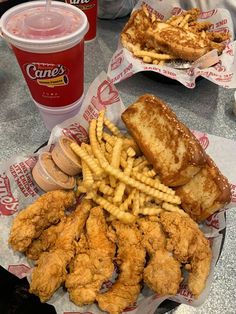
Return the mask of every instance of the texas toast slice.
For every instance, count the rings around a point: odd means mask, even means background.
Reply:
[[[176,189],[176,193],[181,199],[181,205],[184,210],[196,221],[200,222],[204,220],[214,213],[219,209],[223,207],[230,202],[231,196],[230,186],[227,180],[222,174],[211,158],[207,155],[207,162],[205,166],[186,184]]]
[[[153,95],[145,94],[123,112],[122,118],[129,131],[134,138],[143,153],[154,168],[158,172],[163,183],[169,186],[179,186],[186,183],[203,167],[206,162],[206,156],[204,151],[200,144],[190,130],[179,121],[173,111],[161,100]]]
[[[200,33],[195,33],[191,31],[181,28],[177,26],[173,26],[167,23],[159,22],[155,26],[148,29],[146,33],[147,46],[155,48],[157,47],[166,53],[173,55],[177,58],[190,61],[194,61],[204,55],[211,50],[212,50],[211,43],[207,38],[203,38]]]

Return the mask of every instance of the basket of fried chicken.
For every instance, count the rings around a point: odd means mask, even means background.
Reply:
[[[30,282],[30,293],[37,295],[42,302],[50,301],[56,291],[61,287],[68,292],[69,299],[75,307],[92,306],[89,310],[97,314],[99,310],[112,314],[119,314],[129,307],[143,313],[152,305],[153,313],[158,305],[165,299],[173,297],[180,303],[182,298],[190,304],[201,298],[210,280],[209,275],[215,263],[214,251],[216,246],[214,238],[207,238],[201,229],[201,225],[208,218],[230,202],[231,196],[229,183],[189,129],[181,122],[167,104],[156,96],[144,94],[124,110],[121,116],[126,128],[121,130],[107,117],[106,109],[99,110],[97,116],[89,120],[88,140],[84,142],[77,141],[73,138],[62,134],[52,150],[37,162],[33,169],[33,178],[44,193],[16,215],[11,225],[8,241],[11,249],[25,255],[33,264]]]
[[[233,42],[234,33],[230,13],[224,9],[216,9],[206,12],[202,12],[197,8],[193,8],[187,11],[175,6],[171,1],[164,2],[148,0],[144,1],[140,1],[134,9],[128,21],[123,28],[120,35],[118,48],[111,60],[108,69],[108,75],[115,84],[127,78],[140,71],[154,72],[159,77],[164,76],[170,79],[175,80],[190,88],[194,88],[197,77],[203,77],[208,79],[219,85],[232,88],[236,86],[236,80],[232,74],[234,71],[234,52],[235,42]]]

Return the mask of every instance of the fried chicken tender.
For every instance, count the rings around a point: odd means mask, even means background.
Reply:
[[[99,307],[103,310],[111,314],[120,314],[128,306],[135,302],[140,292],[141,286],[140,284],[142,277],[145,261],[145,250],[141,243],[142,239],[141,233],[135,224],[131,225],[127,225],[115,220],[112,225],[116,232],[118,249],[117,263],[120,269],[120,273],[117,280],[110,290],[102,294],[98,294],[97,299]]]
[[[182,280],[181,269],[181,263],[174,259],[167,250],[164,249],[155,251],[148,265],[144,270],[144,282],[154,291],[160,295],[174,295],[178,292],[179,286]]]
[[[43,230],[50,226],[52,224],[56,224],[64,215],[64,210],[75,204],[75,195],[73,191],[56,190],[46,193],[38,198],[35,202],[24,209],[17,215],[13,222],[10,232],[9,241],[9,245],[16,251],[24,252],[28,248],[32,241],[34,239],[39,237]]]
[[[210,269],[212,254],[209,242],[199,228],[199,227],[190,217],[182,216],[178,213],[174,212],[164,212],[160,214],[160,221],[162,225],[164,230],[168,234],[167,243],[167,249],[172,252],[174,257],[181,263],[189,263],[190,271],[188,282],[188,287],[195,297],[199,296],[205,287],[205,285]]]
[[[40,297],[41,302],[47,301],[66,279],[67,272],[66,268],[74,256],[76,248],[76,240],[78,240],[83,230],[85,224],[88,217],[91,206],[91,201],[84,200],[67,219],[63,230],[58,237],[53,248],[50,252],[46,252],[42,253],[37,263],[37,266],[33,269],[32,276],[32,280],[30,284],[30,292]]]
[[[137,221],[137,222],[141,231],[143,235],[142,239],[142,243],[149,255],[152,255],[159,249],[165,248],[166,244],[166,237],[159,222],[157,221],[152,221],[148,218],[142,218]]]
[[[41,233],[40,237],[34,240],[33,241],[27,249],[25,253],[27,257],[28,258],[34,260],[38,260],[40,256],[43,252],[50,251],[53,247],[54,246],[59,234],[61,233],[64,228],[66,221],[66,216],[61,219],[61,220],[57,225],[53,225],[46,229]]]
[[[138,221],[139,227],[143,234],[143,238],[142,243],[150,257],[150,260],[147,267],[144,270],[144,281],[148,286],[151,289],[160,295],[174,295],[177,293],[180,284],[182,280],[181,271],[181,263],[174,259],[166,249],[166,237],[162,229],[161,224],[157,221],[152,221],[148,218],[143,218]]]
[[[103,209],[99,207],[95,207],[91,209],[89,217],[86,224],[86,233],[84,243],[83,247],[80,242],[78,253],[70,266],[70,274],[67,276],[65,284],[68,290],[71,301],[80,306],[94,302],[99,291],[103,283],[111,278],[114,270],[113,258],[115,254],[115,244],[109,240],[107,235],[108,229],[105,219]]]

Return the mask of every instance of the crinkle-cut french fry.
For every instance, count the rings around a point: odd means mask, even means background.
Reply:
[[[174,26],[178,26],[183,20],[184,17],[182,16],[178,16],[180,17],[175,17],[177,18],[171,21],[173,22],[169,23]]]
[[[113,203],[113,197],[111,196],[106,196],[106,200],[110,202],[111,203]]]
[[[177,206],[175,206],[171,204],[164,202],[162,204],[162,208],[168,211],[175,212],[177,212],[184,216],[189,216],[186,212]]]
[[[105,151],[104,155],[108,162],[111,163],[111,161],[112,155],[110,153],[106,152]]]
[[[101,165],[105,172],[115,177],[115,178],[128,185],[155,198],[162,200],[169,203],[180,204],[181,202],[180,198],[176,195],[172,195],[162,192],[144,184],[126,175],[120,170],[113,167],[109,165],[107,161],[106,162],[102,162],[102,164]]]
[[[123,211],[127,211],[129,207],[132,203],[135,193],[135,189],[132,189],[132,190],[128,196],[125,200],[119,207],[119,209]]]
[[[99,161],[97,159],[94,155],[92,150],[91,145],[84,143],[83,144],[82,142],[81,147],[85,149],[89,155],[93,156],[94,159],[98,166],[100,167]]]
[[[119,183],[116,189],[114,197],[114,203],[118,203],[122,202],[123,197],[126,185],[122,182],[119,182]],[[134,160],[132,157],[129,157],[127,160],[127,165],[124,169],[124,174],[130,176],[131,173]]]
[[[125,159],[126,160],[128,156],[126,151],[122,150],[121,155],[121,157]]]
[[[135,216],[130,213],[121,211],[119,208],[108,201],[104,198],[98,195],[96,195],[93,199],[93,201],[97,204],[101,206],[111,214],[121,221],[125,223],[131,223],[135,222],[136,218]]]
[[[146,199],[146,195],[144,193],[140,192],[139,195],[139,206],[140,208],[143,207]]]
[[[187,30],[188,30],[189,26],[188,22],[187,24],[184,25],[186,26],[182,27]]]
[[[93,156],[89,155],[85,150],[86,149],[81,148],[78,144],[74,143],[73,142],[70,146],[73,151],[83,160],[84,160],[92,171],[93,172],[98,176],[100,176],[103,172],[102,168],[99,166],[97,164]]]
[[[161,183],[160,182],[160,181],[156,179],[156,180],[153,179],[144,175],[143,173],[137,173],[139,172],[132,171],[132,176],[139,181],[149,186],[166,193],[171,195],[175,195],[175,191]]]
[[[117,169],[120,167],[120,160],[122,148],[123,142],[124,141],[120,138],[118,138],[113,148],[112,154],[111,165],[113,167]],[[116,179],[112,176],[110,176],[110,183],[111,187],[115,188],[116,186]]]
[[[105,153],[106,151],[105,143],[103,142],[100,143],[100,144],[102,152]]]
[[[108,222],[111,222],[117,219],[116,217],[110,214],[109,217],[106,218],[107,223]]]
[[[143,58],[143,62],[148,63],[152,63],[152,58],[148,56],[144,56]]]
[[[106,142],[105,145],[106,151],[111,154],[113,150],[113,146],[108,142]]]
[[[155,65],[158,65],[159,64],[159,60],[155,59],[151,62]]]
[[[133,54],[137,57],[141,57],[141,58],[145,57],[149,57],[154,59],[163,60],[169,60],[176,59],[176,57],[172,55],[168,54],[164,54],[148,51],[142,50],[138,50],[140,51],[134,51]]]
[[[174,21],[175,20],[176,20],[177,17],[175,16],[171,16],[170,18],[165,21],[165,23],[172,24],[170,23]]]
[[[144,170],[144,175],[148,177],[153,178],[155,175],[156,177],[157,172],[156,174],[156,171],[153,169],[145,171]]]
[[[186,14],[183,19],[179,24],[178,26],[181,28],[182,28],[188,23],[190,16],[190,14]]]
[[[96,198],[97,190],[92,190],[88,192],[87,192],[85,196],[85,199],[91,199],[92,200],[95,196]]]
[[[91,171],[86,162],[82,159],[81,162],[82,167],[83,181],[83,185],[87,188],[92,187],[92,186],[94,182],[93,176]]]
[[[141,155],[141,152],[137,144],[134,140],[133,138],[127,137],[125,136],[123,140],[123,147],[126,151],[129,147],[133,148],[133,149],[136,153],[137,156]]]
[[[114,194],[114,189],[109,186],[110,185],[105,184],[105,182],[103,179],[102,181],[98,181],[97,180],[96,185],[99,191],[105,195],[109,195],[109,196]]]
[[[104,109],[100,111],[98,116],[97,123],[97,138],[100,144],[102,141],[103,125],[104,123],[105,109]]]
[[[143,207],[145,208],[141,208],[139,211],[139,214],[148,215],[156,215],[160,214],[163,210],[160,206],[159,208],[157,207]]]
[[[149,167],[147,166],[143,167],[143,168],[141,172],[142,173],[144,174],[148,172],[149,171]]]
[[[77,190],[79,191],[77,192],[83,193],[87,193],[88,189],[89,188],[84,187],[86,186],[81,185],[79,186],[78,186]]]
[[[136,217],[138,214],[140,209],[139,204],[139,193],[141,193],[137,190],[135,190],[134,198],[133,201],[132,212]]]
[[[113,148],[115,141],[115,140],[114,136],[107,133],[108,132],[103,132],[103,137],[104,141],[109,143]]]
[[[98,160],[100,165],[108,163],[104,155],[101,150],[101,148],[97,140],[96,135],[96,120],[94,119],[93,118],[90,122],[89,130],[89,134],[90,142],[93,153]]]
[[[139,156],[141,157],[136,158],[134,161],[133,167],[137,167],[139,165],[145,160],[147,161],[145,157],[143,156]]]
[[[133,168],[133,171],[136,172],[141,171],[145,166],[149,164],[147,160],[143,160],[142,162]]]
[[[121,155],[120,164],[123,169],[125,169],[127,166],[127,162]]]
[[[120,131],[108,118],[104,116],[104,123],[106,126],[112,133],[113,134],[118,137],[122,137],[122,135]]]
[[[126,152],[129,157],[134,157],[136,154],[135,150],[131,147],[129,147]]]

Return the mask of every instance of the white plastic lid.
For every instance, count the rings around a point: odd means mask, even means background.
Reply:
[[[46,53],[62,51],[74,46],[83,39],[88,30],[89,25],[88,24],[87,18],[83,11],[76,7],[69,4],[56,1],[52,1],[52,6],[50,10],[51,17],[50,21],[51,25],[48,29],[48,38],[43,37],[39,38],[40,32],[41,31],[45,33],[45,29],[40,29],[40,25],[39,21],[34,23],[34,19],[29,15],[25,20],[25,24],[30,32],[34,35],[35,38],[27,38],[12,32],[7,29],[7,24],[11,18],[22,12],[29,12],[34,9],[39,8],[46,8],[46,1],[32,1],[15,6],[4,13],[1,18],[0,23],[0,27],[2,35],[10,44],[23,50],[38,53]],[[81,22],[76,30],[68,34],[57,37],[51,36],[51,32],[56,29],[59,33],[63,26],[63,15],[58,16],[57,10],[61,9],[68,12],[72,12],[81,19]],[[56,12],[52,12],[54,8]]]

